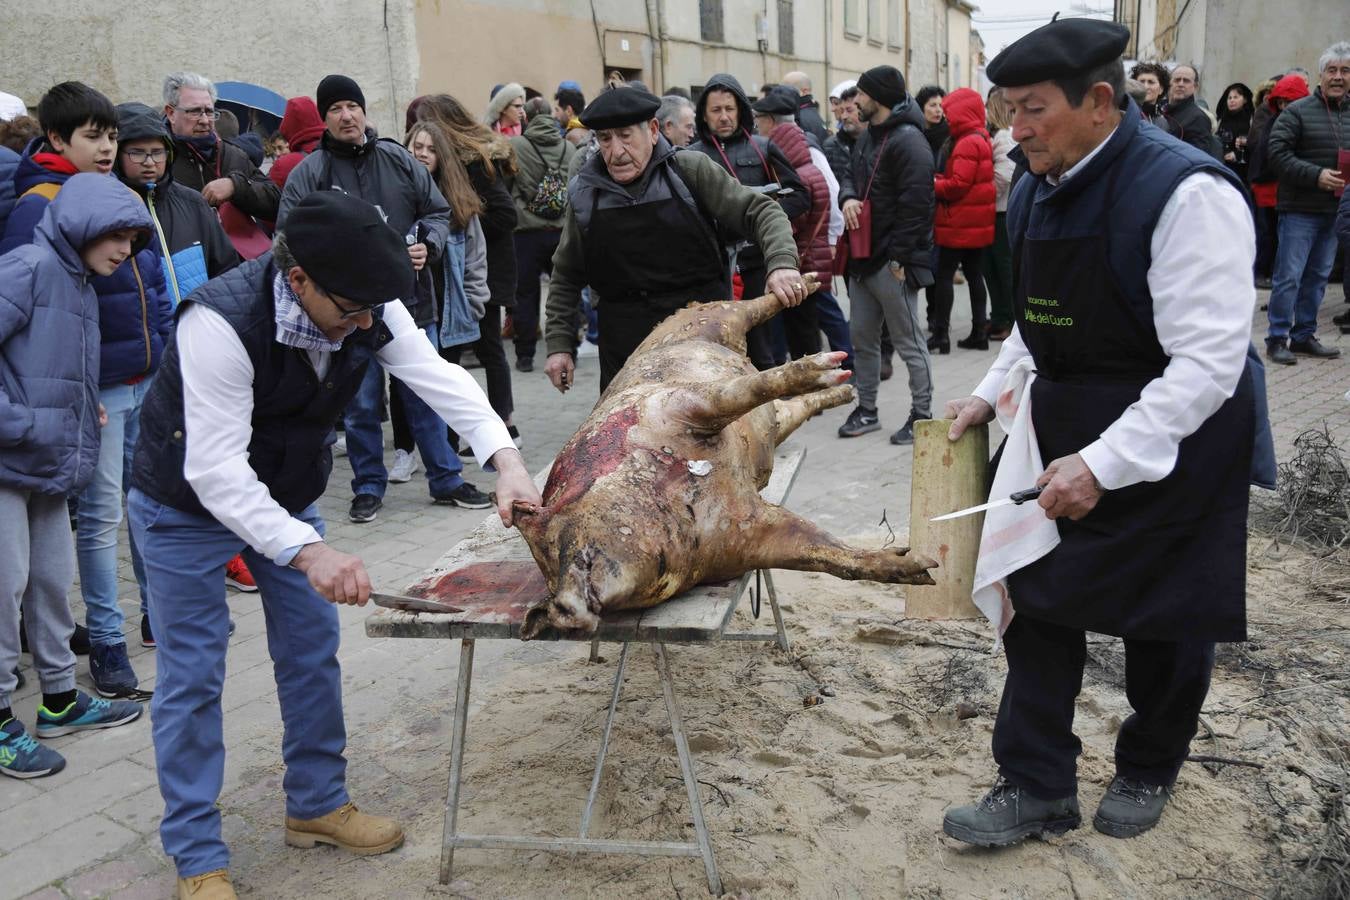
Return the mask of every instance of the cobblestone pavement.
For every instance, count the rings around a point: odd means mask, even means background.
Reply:
[[[69,759],[64,773],[28,782],[0,777],[0,898],[169,897],[173,891],[173,868],[160,849],[157,828],[160,810],[148,716],[126,727],[56,739],[52,745]],[[258,866],[295,875],[256,892],[270,896],[303,895],[305,867],[335,865],[336,856],[303,855],[284,847],[281,833],[280,724],[261,608],[255,595],[231,593],[229,602],[239,629],[231,643],[224,697],[228,759],[221,805],[236,872]],[[883,514],[896,526],[907,524],[911,451],[889,445],[888,434],[903,423],[910,406],[902,366],[883,387],[880,396],[882,431],[844,442],[834,435],[849,409],[830,410],[804,426],[795,437],[809,452],[788,504],[839,535],[877,534]],[[343,661],[352,795],[360,802],[363,783],[397,781],[403,761],[370,758],[371,734],[403,709],[427,706],[449,710],[458,650],[450,641],[371,641],[362,626],[370,610],[342,607]],[[347,522],[350,468],[340,458],[321,506],[333,545],[363,557],[377,587],[398,592],[483,519],[483,513],[431,505],[421,473],[408,484],[391,485],[377,520],[363,526]],[[1310,361],[1269,370],[1269,398],[1279,454],[1285,457],[1297,432],[1326,423],[1343,446],[1350,441],[1350,358]],[[561,397],[541,373],[515,374],[516,422],[525,437],[524,456],[532,471],[542,468],[571,435],[596,398],[598,374],[594,357],[581,359],[575,390]],[[362,861],[350,871],[355,896],[379,896],[382,876],[413,859],[433,876],[440,835],[409,835],[409,846],[397,854]],[[526,645],[487,640],[478,650],[476,682],[504,678],[544,654],[579,652],[575,645]],[[954,349],[951,355],[935,357],[936,404],[969,393],[995,355]],[[146,688],[154,687],[154,652],[140,648],[138,602],[128,563],[123,565],[122,595],[133,662]],[[1323,307],[1321,337],[1350,356],[1350,337],[1339,336],[1329,317],[1344,308],[1340,286],[1332,286]],[[35,677],[15,700],[15,712],[31,726],[38,700]],[[953,335],[960,338],[970,326],[965,288],[959,287]],[[466,470],[467,477],[488,489],[492,477]],[[1264,335],[1264,313],[1253,314],[1257,341]],[[82,688],[92,689],[83,657],[78,668]],[[71,595],[79,620],[83,613],[77,588]],[[409,802],[441,802],[440,798],[409,798]]]

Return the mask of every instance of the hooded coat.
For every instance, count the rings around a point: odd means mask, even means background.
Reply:
[[[119,153],[113,172],[146,202],[161,248],[167,290],[175,305],[204,282],[239,264],[239,257],[214,211],[199,193],[177,183],[173,177],[174,144],[161,115],[148,106],[138,103],[128,103],[117,106],[119,148],[129,141],[151,138],[161,140],[170,155],[162,180],[152,185],[143,185],[127,180]]]
[[[1263,208],[1273,208],[1277,205],[1278,175],[1269,157],[1269,137],[1271,129],[1280,114],[1275,103],[1279,100],[1294,101],[1308,96],[1308,89],[1304,80],[1296,75],[1286,75],[1280,79],[1267,95],[1264,105],[1266,116],[1253,116],[1253,124],[1248,143],[1248,176],[1256,206]]]
[[[698,139],[688,149],[705,154],[745,186],[755,188],[775,182],[792,192],[778,199],[779,206],[791,221],[810,211],[810,197],[791,164],[779,149],[767,139],[754,133],[754,115],[748,98],[738,80],[730,74],[714,74],[707,82],[696,106],[696,132]],[[708,125],[706,111],[708,99],[713,91],[727,91],[736,98],[739,117],[739,130],[724,142],[717,138]],[[739,252],[737,260],[739,268],[750,270],[764,268],[764,255],[759,247],[753,245]]]
[[[167,287],[160,242],[152,230],[149,243],[110,276],[91,276],[90,282],[98,298],[100,311],[101,350],[100,370],[103,386],[127,383],[155,373],[172,329],[173,307]],[[72,165],[61,156],[46,150],[45,138],[35,138],[25,151],[14,180],[20,198],[8,222],[4,241],[0,243],[0,253],[6,253],[35,239],[37,225],[52,200],[76,174]],[[104,176],[134,200],[136,195],[112,176]]]
[[[534,214],[528,209],[536,195],[540,181],[550,172],[560,170],[562,178],[566,181],[570,164],[577,151],[575,145],[565,139],[560,132],[555,119],[548,115],[536,115],[528,124],[523,134],[509,139],[515,153],[518,167],[515,174],[505,179],[505,184],[515,203],[518,219],[515,231],[562,230],[563,216],[550,220]]]
[[[99,301],[79,252],[86,244],[111,231],[130,227],[148,232],[152,225],[145,207],[115,179],[93,174],[74,175],[54,200],[46,206],[31,241],[0,257],[0,485],[50,495],[61,495],[80,490],[91,480],[99,456],[98,391],[100,376]]]
[[[487,274],[490,302],[505,308],[514,307],[517,276],[513,234],[518,222],[516,206],[505,184],[517,165],[513,148],[507,139],[495,133],[485,150],[493,163],[493,173],[489,173],[481,158],[475,154],[461,153],[461,159],[484,209],[479,218],[487,248]]]
[[[794,167],[798,176],[807,189],[811,199],[811,210],[791,222],[802,274],[815,272],[823,284],[831,279],[831,247],[828,234],[828,222],[830,214],[830,193],[828,183],[812,160],[806,133],[796,123],[780,123],[774,129],[770,138]]]
[[[848,269],[850,277],[867,277],[892,261],[899,263],[918,286],[932,285],[932,262],[934,203],[934,163],[932,151],[924,134],[925,120],[917,103],[908,96],[892,108],[890,116],[882,123],[869,125],[853,146],[849,168],[850,178],[840,183],[839,202],[841,206],[850,199],[870,199],[872,207],[870,256],[850,261]]]
[[[287,101],[279,130],[289,146],[289,152],[277,158],[267,175],[280,189],[284,188],[286,180],[292,170],[319,145],[325,130],[325,124],[319,114],[314,100],[308,97],[294,97]]]
[[[994,242],[997,191],[995,186],[991,139],[985,127],[986,117],[984,104],[979,94],[968,88],[960,88],[946,95],[941,102],[950,128],[952,144],[941,173],[936,176],[935,240],[938,246],[952,248],[982,248]]]

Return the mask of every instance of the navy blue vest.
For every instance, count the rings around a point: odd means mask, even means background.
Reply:
[[[1151,237],[1163,209],[1180,182],[1194,173],[1209,172],[1225,179],[1246,198],[1247,192],[1239,179],[1222,163],[1143,120],[1134,101],[1130,100],[1117,129],[1084,169],[1055,187],[1032,172],[1017,181],[1009,198],[1007,224],[1014,262],[1021,258],[1022,239],[1074,238],[1107,231],[1109,272],[1123,296],[1129,300],[1139,326],[1153,332],[1153,302],[1146,278],[1151,261]],[[1251,375],[1256,407],[1256,430],[1252,468],[1252,483],[1273,488],[1275,481],[1275,456],[1267,411],[1264,367],[1254,348],[1249,348],[1247,366]]]
[[[289,512],[298,513],[319,498],[325,490],[332,466],[331,447],[334,423],[356,391],[375,352],[392,338],[378,316],[372,329],[354,331],[332,355],[328,372],[320,382],[305,352],[276,342],[273,285],[276,272],[269,252],[213,280],[184,300],[178,314],[192,302],[207,306],[223,316],[237,332],[254,368],[252,434],[248,448],[249,464],[275,501]],[[144,401],[131,479],[133,486],[160,503],[188,513],[210,517],[184,476],[185,441],[182,379],[178,343],[171,339],[158,373]]]

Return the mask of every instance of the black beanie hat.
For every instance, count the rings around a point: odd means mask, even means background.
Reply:
[[[320,83],[316,92],[316,105],[321,118],[326,118],[328,109],[336,102],[347,100],[356,102],[365,112],[366,104],[363,93],[355,81],[349,77],[344,75],[333,74],[325,77]]]
[[[309,194],[292,208],[283,227],[285,242],[298,266],[325,291],[357,304],[377,304],[413,296],[415,275],[404,238],[386,223],[379,211],[369,203],[337,190],[319,190]]]
[[[889,108],[903,101],[906,96],[906,87],[903,75],[897,68],[887,65],[881,65],[868,70],[859,77],[856,87],[873,99]]]

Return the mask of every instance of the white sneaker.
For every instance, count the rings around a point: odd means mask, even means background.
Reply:
[[[402,450],[396,450],[395,458],[388,475],[388,481],[392,483],[405,483],[410,481],[414,472],[418,471],[419,463],[415,455]]]
[[[347,456],[347,451],[345,434],[338,434],[332,449],[334,456]]]
[[[583,340],[576,354],[578,358],[589,357],[597,357],[599,352],[597,345],[587,340]]]

